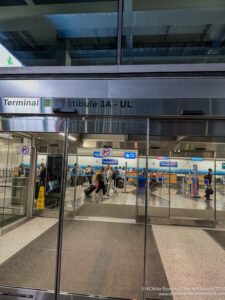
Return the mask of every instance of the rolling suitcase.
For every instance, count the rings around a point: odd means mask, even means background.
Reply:
[[[84,190],[85,195],[87,196],[91,194],[96,188],[97,187],[93,184],[89,185],[87,189]]]
[[[123,188],[124,186],[124,180],[120,179],[119,178],[118,184],[118,188]]]

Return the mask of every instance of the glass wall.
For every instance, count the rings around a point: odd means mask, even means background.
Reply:
[[[223,33],[224,23],[225,5],[224,1],[212,1],[192,0],[188,1],[182,0],[169,1],[159,0],[124,0],[123,27],[123,64],[146,64],[171,63],[224,62],[224,37]]]
[[[147,135],[148,120],[144,119],[85,117],[77,118],[16,118],[2,118],[2,130],[13,128],[13,132],[3,134],[1,143],[2,169],[1,218],[22,209],[24,215],[24,202],[31,203],[36,218],[30,218],[21,231],[21,227],[16,228],[9,234],[14,234],[13,240],[19,245],[15,253],[8,253],[7,247],[11,241],[6,240],[5,253],[1,256],[0,285],[23,287],[55,291],[55,273],[61,276],[56,286],[62,294],[64,292],[130,299],[142,299],[143,287],[159,286],[170,287],[164,271],[152,228],[148,221],[158,220],[167,224],[174,219],[197,219],[213,221],[217,206],[217,220],[224,218],[223,183],[224,172],[223,137],[210,143],[210,137],[194,137],[188,134],[182,135]],[[27,194],[28,200],[21,200],[18,182],[28,176],[29,180],[34,179],[34,193],[24,192],[23,197]],[[144,298],[157,297],[156,291],[148,291]],[[36,131],[28,132],[29,124],[35,124]],[[14,175],[6,176],[12,168]],[[20,196],[18,204],[11,203],[13,198],[16,202]],[[154,126],[150,126],[150,133],[154,131]],[[26,146],[21,153],[20,146]]]
[[[114,65],[116,60],[117,38],[117,0],[103,1],[70,1],[51,0],[45,1],[34,0],[30,1],[4,1],[0,3],[0,42],[25,66],[50,66],[97,65]],[[6,66],[13,66],[14,62],[13,58],[10,54],[5,58]]]

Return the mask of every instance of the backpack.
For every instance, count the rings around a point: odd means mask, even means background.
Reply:
[[[112,179],[116,179],[116,174],[117,173],[113,172],[112,177]]]
[[[103,182],[103,175],[100,173],[96,175],[96,180],[99,182]]]

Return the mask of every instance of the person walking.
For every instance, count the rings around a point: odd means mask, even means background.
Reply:
[[[120,173],[118,168],[116,166],[115,168],[115,172],[114,170],[115,175],[114,184],[115,187],[118,187],[118,181],[120,178]]]
[[[104,179],[102,173],[103,172],[96,174],[96,187],[97,185],[96,194],[96,202],[101,202],[103,197],[104,196],[106,192],[105,191],[105,184]]]
[[[115,173],[116,172],[114,172],[112,167],[109,167],[108,171],[107,172],[107,196],[109,196],[110,189],[112,188],[115,194],[116,193],[117,195],[117,191],[113,184],[114,177],[115,178],[116,178]]]

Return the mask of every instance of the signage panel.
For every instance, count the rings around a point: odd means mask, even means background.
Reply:
[[[197,174],[197,165],[193,165],[193,173],[196,174]]]
[[[116,159],[102,159],[102,164],[105,165],[109,165],[107,164],[112,165],[118,165],[118,160]]]
[[[178,162],[176,161],[160,161],[160,167],[178,167]]]
[[[157,160],[168,160],[169,158],[170,157],[164,156],[157,156]]]
[[[112,155],[112,148],[100,148],[100,155],[104,157],[111,157]]]
[[[93,157],[99,158],[103,158],[103,156],[101,156],[100,151],[94,151],[93,153]]]
[[[4,113],[17,113],[22,114],[31,113],[41,113],[41,99],[39,98],[3,98],[1,99],[2,103],[2,107],[1,107]]]
[[[191,161],[203,161],[204,159],[205,158],[197,157],[193,157],[192,156]]]
[[[222,169],[225,169],[225,163],[222,163]]]
[[[19,154],[24,155],[30,155],[31,153],[31,146],[21,145],[23,146],[20,146],[19,150]]]
[[[125,152],[124,154],[124,158],[129,159],[136,159],[136,153],[134,152]]]
[[[22,67],[22,63],[14,56],[0,43],[0,67]]]

